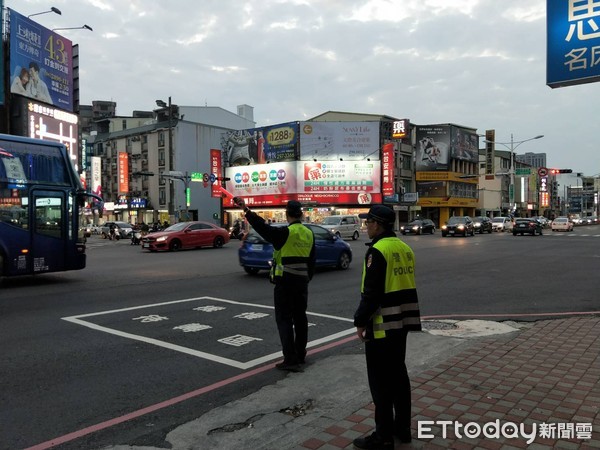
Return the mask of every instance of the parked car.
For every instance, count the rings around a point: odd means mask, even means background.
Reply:
[[[557,217],[552,221],[551,228],[552,231],[573,231],[574,227],[573,223],[570,221],[568,217]]]
[[[334,234],[342,238],[351,238],[354,240],[358,240],[360,233],[360,219],[355,215],[337,215],[335,216],[331,216],[324,218],[320,225],[329,230]]]
[[[403,235],[410,234],[414,234],[418,235],[427,233],[430,234],[434,234],[436,230],[435,224],[432,220],[428,219],[416,219],[407,224],[400,227],[400,231]]]
[[[334,267],[338,269],[344,270],[348,268],[352,260],[352,250],[349,244],[330,231],[321,226],[314,224],[304,224],[313,231],[315,239],[316,263],[316,267]],[[273,256],[273,246],[262,238],[253,228],[244,238],[238,251],[239,263],[248,274],[255,274],[262,270],[270,270]],[[274,226],[286,226],[283,223]]]
[[[469,235],[474,236],[474,229],[473,220],[468,216],[452,216],[442,227],[442,237],[461,235],[465,237]]]
[[[127,222],[117,221],[112,222],[107,222],[102,226],[101,231],[101,236],[105,239],[110,237],[110,229],[113,224],[115,227],[115,235],[116,239],[130,239],[133,231],[133,226]]]
[[[493,230],[497,232],[511,231],[513,227],[513,222],[512,218],[499,216],[500,217],[496,217],[492,218],[492,222]]]
[[[206,247],[212,247],[219,248],[229,242],[230,238],[229,234],[226,230],[211,223],[199,221],[190,221],[188,222],[182,222],[172,225],[161,231],[150,233],[142,238],[142,248],[151,252],[162,251],[176,251],[182,249],[186,249]]]
[[[473,218],[473,222],[474,230],[476,233],[482,234],[486,232],[491,234],[493,230],[492,222],[490,218],[483,216],[478,216]]]
[[[516,218],[512,231],[513,236],[528,234],[534,236],[543,234],[543,224],[537,219],[533,217],[529,218]]]

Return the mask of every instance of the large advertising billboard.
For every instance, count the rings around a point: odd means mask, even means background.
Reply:
[[[97,156],[93,156],[91,159],[91,192],[101,197],[102,197],[101,172],[101,166],[102,162],[101,158]]]
[[[118,194],[125,194],[129,193],[129,154],[125,152],[118,152]]]
[[[56,108],[44,105],[31,101],[27,101],[26,107],[27,111],[26,121],[27,136],[33,138],[58,142],[65,144],[69,152],[71,159],[77,170],[79,170],[79,148],[78,125],[78,116]]]
[[[227,183],[227,190],[235,196],[242,197],[250,206],[283,206],[290,200],[296,200],[307,203],[342,204],[356,204],[367,205],[373,203],[381,203],[382,199],[380,178],[381,166],[380,161],[294,161],[242,167],[230,167],[225,170],[226,177],[231,178]],[[224,206],[233,206],[230,200],[224,200]]]
[[[452,126],[451,129],[452,136],[451,147],[451,158],[469,162],[478,163],[479,159],[479,137],[476,133],[464,128]]]
[[[379,160],[379,128],[380,122],[300,122],[300,159],[306,161],[310,160],[327,161],[357,161],[370,159]]]
[[[298,139],[298,123],[292,122],[267,127],[227,132],[222,134],[222,148],[224,152],[227,167],[255,164],[262,164],[274,162],[293,161],[297,159]]]
[[[438,125],[433,125],[429,126],[420,126],[416,128],[416,139],[417,143],[416,154],[416,171],[447,171],[449,167],[449,163],[451,146],[451,133],[450,126]]]
[[[10,92],[30,98],[69,111],[73,110],[72,42],[18,13],[13,10],[9,9],[10,25]]]
[[[600,46],[600,8],[597,0],[547,0],[547,85],[553,88],[600,81],[600,64],[598,64],[598,50]]]

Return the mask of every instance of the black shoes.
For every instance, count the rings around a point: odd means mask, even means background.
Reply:
[[[294,364],[288,363],[284,361],[275,365],[276,368],[280,370],[294,372],[302,372],[302,369],[300,364]]]
[[[394,436],[398,438],[399,439],[401,443],[410,443],[412,440],[411,431],[410,427],[405,428],[395,429],[394,434]]]
[[[388,440],[384,440],[377,436],[377,435],[374,431],[371,435],[359,438],[356,438],[353,442],[355,448],[363,450],[394,450],[394,443],[393,439]]]

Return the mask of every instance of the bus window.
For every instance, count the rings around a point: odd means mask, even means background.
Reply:
[[[61,238],[63,233],[61,233],[63,220],[62,216],[63,206],[61,197],[41,196],[35,198],[35,232],[43,235]]]
[[[29,220],[28,215],[28,208],[26,199],[17,198],[13,197],[0,195],[0,221],[20,228],[27,229]]]

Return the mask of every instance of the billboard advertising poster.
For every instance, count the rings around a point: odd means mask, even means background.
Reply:
[[[327,161],[352,160],[379,160],[379,122],[300,122],[300,159],[306,161],[310,160]]]
[[[9,9],[10,19],[10,93],[20,95],[70,111],[73,110],[72,42],[18,13],[13,10]]]
[[[547,0],[547,86],[554,88],[600,81],[600,64],[598,64],[598,50],[600,46],[600,9],[597,0],[571,0],[567,1]]]
[[[451,147],[451,158],[476,163],[478,163],[479,159],[478,147],[479,145],[479,138],[477,134],[467,129],[452,126],[451,129],[452,136]]]
[[[64,144],[67,148],[74,165],[79,170],[78,116],[56,108],[44,105],[31,101],[27,101],[27,132],[29,137],[33,138],[58,142]]]
[[[211,167],[211,173],[216,181],[211,185],[211,197],[217,198],[222,196],[222,192],[219,188],[221,185],[221,181],[217,179],[222,178],[222,157],[221,150],[217,149],[210,149]]]
[[[91,192],[101,197],[102,197],[101,174],[101,158],[97,156],[93,156],[91,159]]]
[[[226,168],[225,176],[231,180],[226,182],[226,189],[235,196],[247,197],[268,196],[283,196],[296,194],[297,190],[296,183],[295,169],[296,162],[282,162],[261,165],[230,167]],[[285,202],[272,204],[285,204]]]
[[[416,128],[416,138],[417,142],[416,157],[416,171],[447,171],[449,166],[451,135],[450,125],[433,125],[431,126],[420,126]]]
[[[298,143],[298,123],[292,122],[273,126],[251,129],[226,132],[222,134],[222,147],[225,153],[228,167],[252,164],[261,164],[296,160]]]
[[[385,143],[382,148],[382,194],[387,197],[392,197],[395,193],[395,187],[394,182],[395,178],[394,169],[394,145],[391,143]]]
[[[381,203],[382,199],[380,183],[380,175],[381,165],[379,161],[308,162],[297,161],[242,167],[225,168],[226,177],[231,178],[227,183],[227,190],[235,196],[241,196],[249,206],[283,206],[290,200],[298,200],[302,202],[316,202],[325,204],[362,204]],[[231,199],[224,199],[224,206],[233,206]]]
[[[128,153],[124,152],[118,152],[118,190],[119,194],[127,194],[129,191],[129,157]]]

